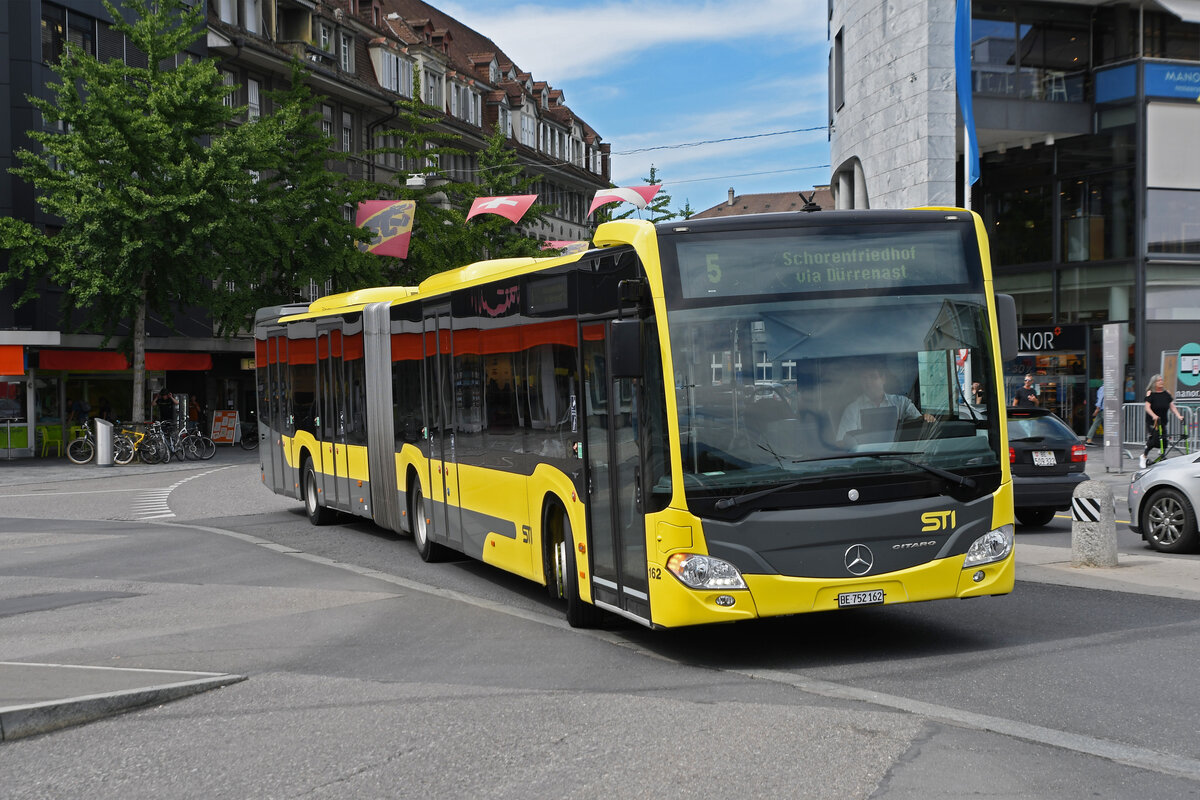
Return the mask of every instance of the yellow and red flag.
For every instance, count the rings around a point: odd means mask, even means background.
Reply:
[[[531,195],[487,197],[476,198],[473,202],[466,219],[470,219],[474,216],[485,213],[496,214],[504,217],[515,223],[519,222],[537,198],[537,194]]]
[[[356,221],[357,226],[370,228],[374,235],[370,243],[365,247],[365,251],[384,256],[391,256],[403,259],[407,257],[414,217],[416,202],[409,200],[378,200],[361,202],[358,207]]]

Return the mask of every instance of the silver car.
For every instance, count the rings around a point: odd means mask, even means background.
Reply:
[[[1128,503],[1130,511],[1130,529],[1141,534],[1154,550],[1167,553],[1180,553],[1194,550],[1199,542],[1197,528],[1197,510],[1200,506],[1200,457],[1195,454],[1168,459],[1133,473],[1128,493]]]

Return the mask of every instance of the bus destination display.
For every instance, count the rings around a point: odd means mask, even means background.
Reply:
[[[860,291],[865,290],[885,291],[909,287],[965,284],[968,280],[961,235],[954,230],[879,233],[835,236],[759,233],[755,236],[700,238],[678,242],[676,249],[684,298],[694,299],[803,292]]]

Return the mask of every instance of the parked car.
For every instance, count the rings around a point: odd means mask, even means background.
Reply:
[[[1014,407],[1007,410],[1010,465],[1013,478],[1015,517],[1020,524],[1031,526],[1043,526],[1052,519],[1056,511],[1069,508],[1075,487],[1088,479],[1085,470],[1087,456],[1084,442],[1060,418],[1044,408],[1024,408]]]
[[[1188,455],[1162,461],[1132,474],[1128,495],[1131,530],[1142,535],[1153,549],[1167,553],[1177,553],[1195,550],[1200,541],[1198,537],[1196,509],[1200,506],[1200,456]]]

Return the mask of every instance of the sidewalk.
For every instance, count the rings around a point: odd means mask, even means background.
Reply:
[[[245,680],[245,676],[227,674],[9,662],[0,662],[0,743],[39,734],[170,701]]]
[[[0,742],[43,733],[246,680],[244,675],[128,669],[66,665],[0,662]],[[1016,551],[1018,580],[1185,599],[1200,600],[1200,560],[1148,554],[1121,554],[1118,567],[1108,569],[1071,567],[1071,547],[1030,544],[1019,540]],[[4,487],[69,480],[87,480],[158,471],[194,469],[211,464],[258,464],[258,452],[223,446],[211,462],[184,461],[161,465],[136,464],[123,467],[80,466],[63,459],[30,459],[0,462],[0,492]],[[1095,463],[1088,476],[1112,487],[1118,518],[1122,518],[1131,472],[1112,473]],[[1095,459],[1096,447],[1088,453]]]
[[[133,475],[158,473],[232,464],[258,463],[258,449],[247,451],[238,446],[218,445],[216,455],[208,461],[184,460],[172,459],[170,463],[149,465],[136,460],[128,465],[99,466],[93,463],[78,465],[63,457],[0,459],[0,488],[11,486],[78,480],[92,480]]]

